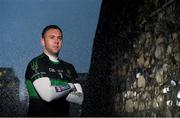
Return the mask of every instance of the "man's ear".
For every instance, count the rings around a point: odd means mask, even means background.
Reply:
[[[44,46],[45,45],[44,38],[41,38],[41,45]]]

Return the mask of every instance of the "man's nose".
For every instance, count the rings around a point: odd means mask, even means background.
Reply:
[[[60,38],[56,38],[55,43],[59,43],[60,40],[58,39]]]

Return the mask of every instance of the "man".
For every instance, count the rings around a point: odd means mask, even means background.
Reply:
[[[58,26],[54,25],[49,25],[43,29],[42,34],[41,43],[43,47],[43,53],[37,57],[36,57],[30,61],[27,67],[25,75],[26,81],[25,80],[26,85],[29,95],[29,103],[28,116],[68,116],[69,108],[69,102],[71,102],[76,103],[81,105],[83,101],[83,92],[80,84],[78,83],[77,78],[78,78],[77,74],[73,65],[64,61],[59,59],[58,56],[60,50],[62,46],[63,39],[63,35],[62,31]]]

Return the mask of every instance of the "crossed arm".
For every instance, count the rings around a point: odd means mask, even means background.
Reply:
[[[40,78],[34,81],[33,84],[36,90],[42,99],[48,102],[52,102],[51,101],[65,96],[68,95],[66,98],[67,101],[79,104],[82,104],[83,100],[83,93],[81,85],[78,83],[73,84],[71,83],[67,83],[66,85],[52,86],[49,78],[47,77],[44,77]]]

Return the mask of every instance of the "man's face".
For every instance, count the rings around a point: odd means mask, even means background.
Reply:
[[[59,52],[62,46],[62,37],[63,37],[61,32],[57,29],[49,29],[45,34],[44,38],[41,39],[41,42],[44,47],[44,52],[45,50],[48,54],[53,55],[57,55]]]

